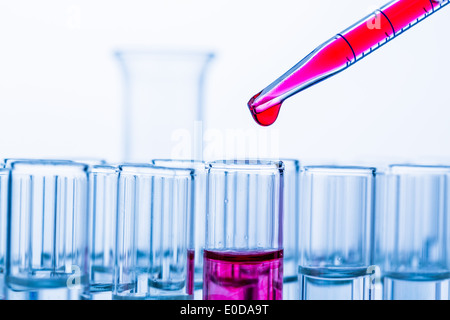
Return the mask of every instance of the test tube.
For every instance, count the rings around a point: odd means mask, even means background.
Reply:
[[[6,299],[6,290],[4,282],[5,271],[6,249],[6,244],[7,236],[6,238],[7,228],[7,212],[8,196],[9,174],[9,170],[4,168],[0,168],[0,300]]]
[[[376,202],[382,205],[377,211],[376,246],[374,251],[376,263],[380,265],[383,281],[383,300],[449,300],[450,270],[450,201],[450,166],[398,165],[391,165],[386,172],[385,179],[384,193],[379,195],[384,200]]]
[[[300,162],[295,159],[281,159],[284,165],[284,179],[283,202],[283,238],[284,262],[283,273],[284,277],[283,292],[283,300],[297,300],[298,296],[298,276],[297,272],[298,260],[298,240],[299,206],[299,199],[300,195],[299,190]]]
[[[203,294],[204,300],[281,300],[283,285],[283,227],[282,223],[283,213],[283,182],[284,166],[282,162],[255,160],[225,160],[208,163],[207,210],[207,233],[204,254],[204,271]]]
[[[10,183],[8,217],[6,273],[5,281],[8,287],[8,299],[61,299],[65,300],[80,299],[88,287],[87,266],[87,240],[88,208],[87,204],[88,188],[87,165],[65,162],[41,161],[15,161],[10,164],[11,172]]]
[[[203,161],[187,160],[159,159],[155,159],[151,162],[157,166],[180,168],[185,168],[194,170],[193,210],[194,218],[194,227],[195,259],[195,272],[194,279],[195,283],[194,300],[202,300],[203,274],[203,250],[205,245],[206,229],[206,175],[207,177],[206,165]]]
[[[380,261],[375,259],[375,257],[380,257],[381,242],[382,240],[380,236],[378,236],[376,230],[381,230],[384,228],[385,220],[384,214],[381,214],[384,209],[386,203],[386,199],[387,173],[388,166],[384,165],[382,166],[378,166],[375,175],[375,203],[373,225],[373,240],[371,258],[372,263],[376,266],[376,270],[377,274],[375,280],[373,284],[374,285],[375,295],[374,300],[383,300],[383,289],[381,275],[381,270]]]
[[[158,167],[148,164],[120,165],[119,184],[117,230],[115,254],[114,283],[113,299],[192,299],[194,288],[194,260],[192,196],[193,180],[194,171],[187,169]]]
[[[301,192],[302,196],[300,202],[301,211],[299,229],[299,287],[301,300],[368,300],[373,299],[374,288],[372,286],[374,269],[371,265],[371,253],[374,181],[375,168],[365,167],[322,166],[306,166],[302,174],[301,181]]]
[[[118,167],[105,165],[94,165],[89,170],[89,246],[90,258],[89,262],[90,268],[90,287],[88,299],[97,300],[110,300],[112,296],[114,260],[113,254],[115,243],[117,204]]]

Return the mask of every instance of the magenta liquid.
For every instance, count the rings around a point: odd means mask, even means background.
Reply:
[[[194,266],[195,254],[194,250],[188,248],[187,253],[187,276],[186,293],[191,296],[194,292],[194,270],[195,270]]]
[[[257,251],[214,251],[204,250],[204,273],[203,296],[203,300],[282,300],[283,270],[283,250]]]

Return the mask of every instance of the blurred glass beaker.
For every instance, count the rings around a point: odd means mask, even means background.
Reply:
[[[203,98],[204,81],[208,65],[214,56],[211,52],[160,51],[153,50],[137,51],[116,51],[115,55],[121,66],[124,83],[124,111],[123,116],[124,132],[123,161],[148,161],[153,158],[192,159],[198,160],[202,159]]]

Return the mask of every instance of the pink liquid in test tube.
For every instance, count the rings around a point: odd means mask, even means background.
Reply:
[[[255,121],[262,126],[268,126],[274,123],[278,116],[281,105],[285,99],[318,83],[344,70],[423,20],[450,3],[450,0],[394,0],[321,45],[296,65],[267,87],[250,99],[248,106]]]
[[[187,249],[187,281],[186,290],[188,295],[192,295],[194,292],[194,275],[195,269],[194,265],[195,259],[195,251],[191,249]]]
[[[206,237],[203,259],[203,300],[281,300],[283,287],[283,219],[283,192],[284,164],[280,161],[258,160],[235,160],[214,161],[207,164],[208,170]]]
[[[283,269],[283,250],[263,251],[212,251],[204,250],[204,285],[203,300],[282,300]]]

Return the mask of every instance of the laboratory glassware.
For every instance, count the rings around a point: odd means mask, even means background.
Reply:
[[[193,229],[195,248],[195,273],[194,277],[195,285],[194,299],[198,300],[202,300],[203,276],[203,250],[205,245],[206,229],[206,178],[207,176],[206,165],[203,161],[187,160],[159,159],[155,159],[151,161],[154,165],[163,167],[182,168],[190,169],[194,170],[193,206],[194,224],[194,231]]]
[[[123,161],[132,162],[146,162],[154,158],[191,159],[202,160],[202,135],[204,116],[204,91],[207,68],[214,55],[209,52],[195,52],[151,50],[122,50],[115,53],[121,67],[124,86],[124,107],[123,111],[124,139]]]
[[[245,160],[223,160],[208,163],[207,198],[207,218],[206,241],[204,253],[204,263],[203,300],[281,300],[283,287],[283,219],[283,184],[284,166],[281,161]]]
[[[374,253],[375,257],[375,262],[381,269],[383,288],[383,300],[449,300],[450,270],[450,207],[449,203],[450,195],[450,166],[406,165],[391,165],[385,174],[383,192],[377,194],[379,206],[376,211],[376,237]]]
[[[159,167],[148,164],[128,164],[119,166],[119,175],[116,246],[115,251],[114,282],[113,299],[192,299],[194,288],[194,251],[192,197],[193,179],[194,171],[188,169]]]
[[[87,198],[88,194],[88,187],[87,166],[79,163],[29,160],[31,161],[14,161],[10,163],[11,172],[10,176],[7,239],[6,266],[6,274],[5,281],[8,288],[8,299],[64,299],[80,299],[88,289],[88,246],[87,242],[88,210]]]
[[[7,219],[8,197],[9,175],[10,169],[0,168],[0,300],[6,299],[6,290],[4,282],[6,257],[7,239],[6,235],[7,233]]]
[[[371,14],[316,48],[308,55],[275,81],[250,99],[248,106],[252,115],[256,122],[263,126],[268,126],[275,122],[278,116],[281,105],[285,99],[341,72],[392,40],[432,14],[449,4],[450,0],[393,0]]]
[[[298,268],[300,300],[369,300],[374,299],[373,274],[376,268],[371,265],[371,252],[373,208],[374,175],[376,169],[367,167],[323,166],[306,166],[302,172],[301,187],[299,237],[299,264]]]
[[[298,276],[297,272],[298,258],[298,234],[299,212],[299,207],[300,187],[299,183],[300,173],[300,161],[293,159],[281,159],[284,165],[283,214],[283,261],[284,259],[283,274],[284,281],[283,288],[283,300],[298,300]]]
[[[106,165],[93,165],[89,170],[89,271],[90,269],[89,278],[90,283],[88,299],[97,300],[108,300],[112,298],[114,259],[114,252],[116,227],[118,172],[118,167]]]

